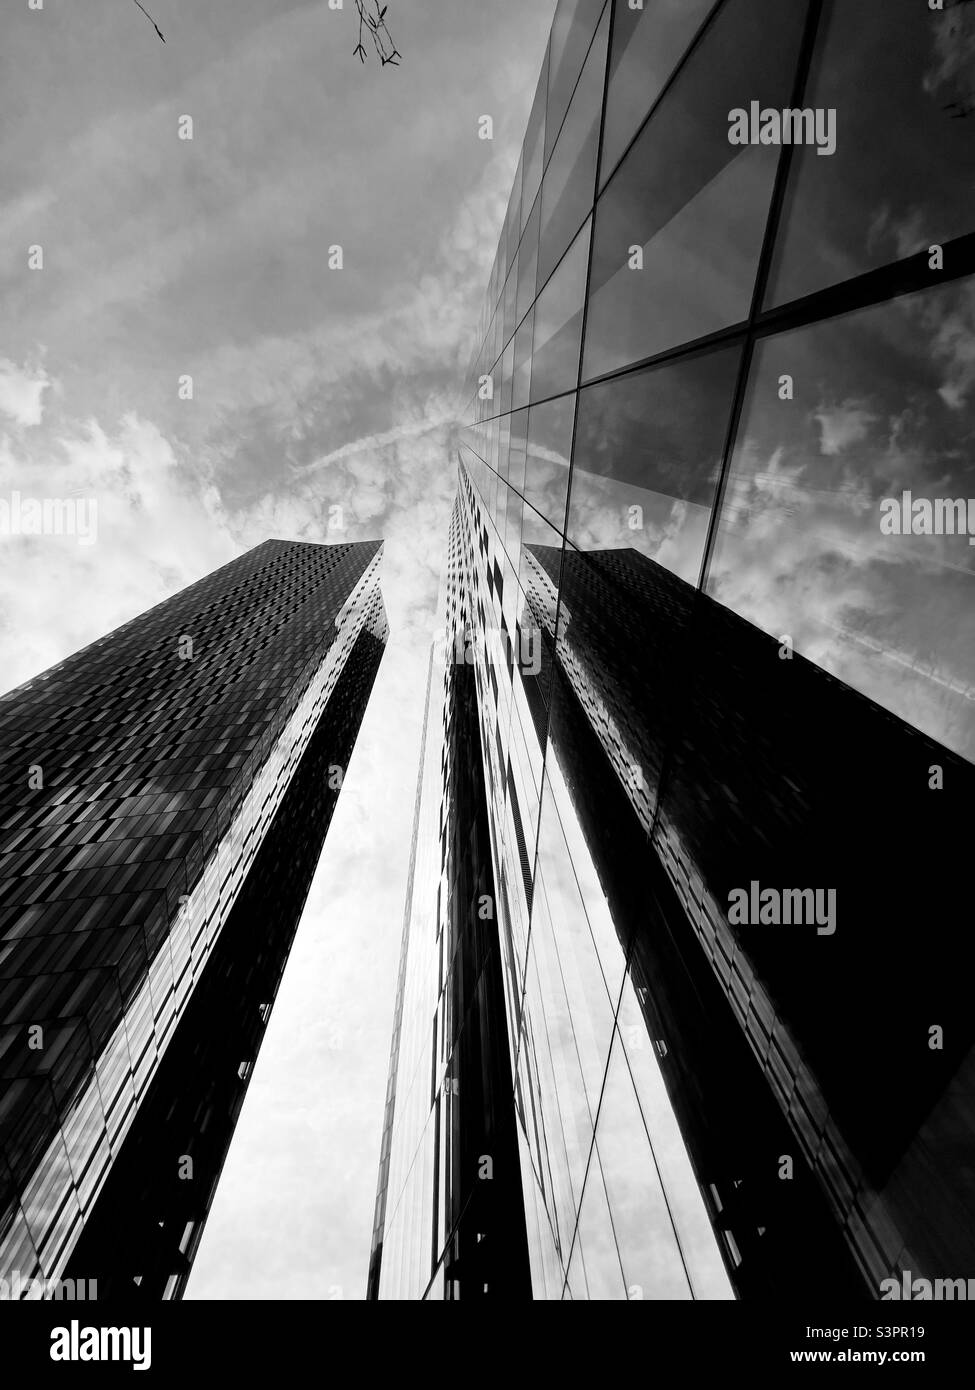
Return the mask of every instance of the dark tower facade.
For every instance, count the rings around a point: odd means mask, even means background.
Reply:
[[[510,1219],[524,1217],[534,1298],[790,1298],[835,1293],[878,1299],[888,1278],[966,1278],[975,1274],[975,1040],[964,993],[973,962],[964,922],[964,838],[975,754],[972,306],[975,302],[975,207],[958,172],[970,165],[972,5],[748,0],[559,0],[471,359],[445,601],[446,661],[473,673],[503,984],[506,1053],[522,1180]],[[408,1057],[425,1055],[436,993],[424,922],[414,914],[404,947],[404,1005],[393,1113],[383,1139],[388,1184],[378,1297],[465,1296],[412,1233],[413,1213],[438,1211],[439,1142],[411,1110]],[[419,835],[441,849],[474,826],[451,824],[449,803]],[[449,728],[450,706],[432,711],[427,729]]]
[[[0,1113],[3,1171],[0,1263],[23,1278],[96,1280],[99,1296],[179,1297],[183,1291],[386,640],[387,628],[378,582],[381,543],[326,546],[269,540],[0,700],[3,733],[2,1038]]]

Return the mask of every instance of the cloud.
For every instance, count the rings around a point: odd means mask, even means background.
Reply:
[[[0,453],[0,494],[39,498],[76,498],[95,505],[98,526],[94,545],[80,545],[72,535],[4,536],[0,538],[0,626],[7,688],[19,684],[232,558],[238,551],[216,494],[179,466],[172,448],[156,426],[133,413],[124,417],[118,430],[109,434],[96,422],[60,421],[57,427],[15,442],[6,439]]]
[[[946,376],[937,392],[949,408],[957,412],[964,407],[975,384],[975,285],[967,281],[958,287],[957,296],[950,309],[933,304],[923,306],[922,314],[925,327],[932,333],[931,342],[932,357],[943,367]]]
[[[18,366],[7,358],[0,358],[0,412],[21,427],[32,427],[40,424],[43,416],[43,393],[51,384],[43,367]]]
[[[969,100],[972,96],[972,72],[975,65],[975,14],[967,4],[957,3],[940,13],[932,15],[933,51],[923,82],[924,90],[930,94],[951,95]]]
[[[852,400],[848,400],[837,406],[821,406],[814,414],[814,419],[819,423],[821,432],[821,452],[825,455],[836,455],[851,445],[865,439],[878,417],[863,406]]]

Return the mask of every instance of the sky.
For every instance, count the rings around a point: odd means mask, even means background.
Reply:
[[[427,659],[457,468],[451,452],[468,358],[554,9],[553,0],[454,0],[448,5],[389,0],[387,22],[403,60],[395,69],[353,57],[358,30],[353,1],[291,0],[153,0],[147,6],[166,43],[131,0],[10,0],[0,55],[0,497],[73,499],[86,534],[0,536],[0,688],[10,689],[268,537],[331,543],[384,537],[383,588],[392,632],[188,1287],[188,1298],[363,1298],[366,1282]],[[493,116],[494,140],[478,139],[480,115]],[[333,246],[342,247],[342,269],[328,268]]]

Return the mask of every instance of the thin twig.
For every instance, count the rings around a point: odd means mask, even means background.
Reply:
[[[354,50],[354,55],[359,57],[361,64],[365,62],[366,52],[362,39],[364,26],[369,30],[376,53],[383,67],[388,64],[399,66],[398,59],[402,56],[396,48],[385,21],[388,5],[380,7],[379,0],[374,0],[376,15],[369,14],[365,8],[366,0],[355,0],[359,16],[359,29],[357,46]]]
[[[134,0],[134,2],[152,24],[159,37],[164,43],[166,42],[164,36],[155,21],[139,0]]]

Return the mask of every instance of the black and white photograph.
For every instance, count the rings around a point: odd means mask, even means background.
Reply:
[[[632,1302],[625,1324],[684,1374],[828,1363],[959,1368],[975,1302],[975,937],[969,881],[975,839],[975,0],[0,0],[0,1304],[0,1330],[23,1377],[113,1373],[307,1375],[288,1349],[313,1339],[317,1367],[398,1354],[398,1379],[426,1369],[417,1337],[459,1336],[459,1367],[543,1332],[567,1355],[587,1330],[536,1324],[531,1302]],[[476,1325],[424,1322],[343,1303],[475,1302]]]

